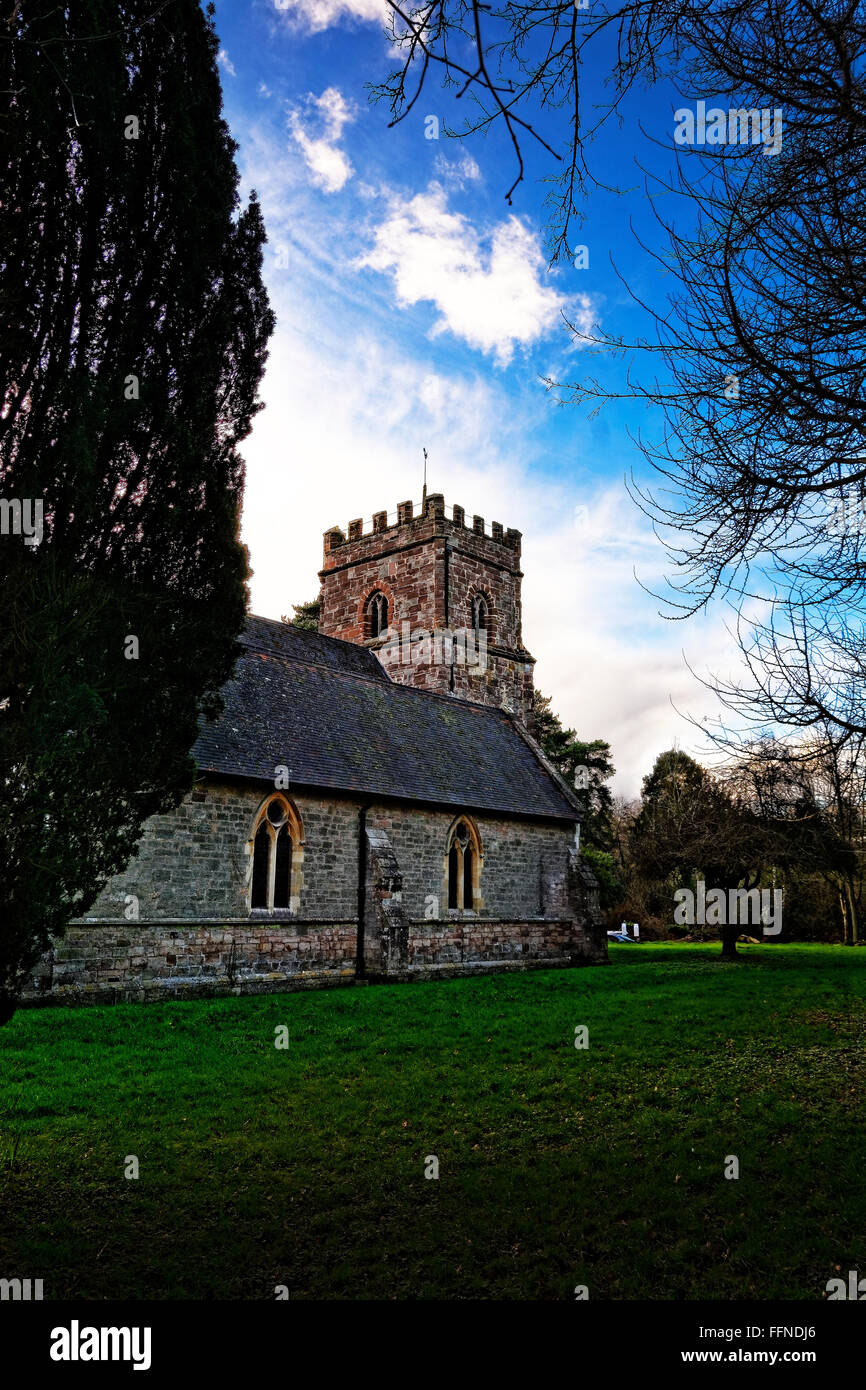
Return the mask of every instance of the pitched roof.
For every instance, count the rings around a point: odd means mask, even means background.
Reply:
[[[204,725],[192,753],[200,770],[273,782],[276,767],[287,766],[291,785],[316,787],[517,815],[577,820],[581,811],[569,788],[549,771],[531,742],[502,710],[394,683],[372,652],[363,647],[259,617],[249,618],[234,676],[223,689],[224,709],[217,721]]]
[[[325,666],[345,674],[354,674],[389,682],[390,678],[374,652],[357,644],[297,628],[287,623],[250,615],[238,640],[242,646],[293,660]]]

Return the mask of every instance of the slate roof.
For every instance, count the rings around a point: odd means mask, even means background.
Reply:
[[[276,766],[288,766],[290,785],[315,787],[515,815],[577,820],[580,806],[564,783],[553,777],[512,720],[501,710],[393,683],[373,653],[360,646],[265,619],[251,616],[240,640],[241,651],[233,679],[223,689],[225,708],[217,720],[203,727],[192,753],[200,770],[272,782]]]
[[[250,615],[238,642],[243,646],[292,660],[321,665],[346,674],[353,674],[383,681],[390,684],[390,678],[375,654],[366,648],[356,644],[296,628],[283,622]]]

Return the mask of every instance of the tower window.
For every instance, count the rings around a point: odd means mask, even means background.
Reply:
[[[486,597],[482,594],[475,594],[472,599],[472,626],[475,631],[488,630],[489,624],[489,606]]]
[[[447,899],[449,909],[478,910],[481,904],[480,889],[480,870],[481,866],[480,845],[477,830],[465,819],[461,819],[454,827],[449,837],[446,860],[447,872]]]
[[[366,606],[365,637],[374,638],[383,634],[387,631],[389,623],[388,602],[385,594],[380,591],[375,591],[368,600]]]
[[[260,813],[253,839],[250,909],[288,909],[291,905],[293,891],[298,894],[300,878],[300,824],[294,810],[285,798],[279,797],[270,800]]]

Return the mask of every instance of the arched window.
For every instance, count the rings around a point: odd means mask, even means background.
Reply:
[[[472,601],[472,628],[476,631],[487,630],[489,626],[489,606],[486,597],[482,594],[478,593],[473,596]]]
[[[480,872],[481,864],[480,845],[477,829],[465,818],[461,818],[450,832],[447,853],[447,899],[449,909],[459,909],[473,911],[479,910],[481,904],[480,887]]]
[[[460,860],[459,851],[456,843],[452,843],[448,857],[448,904],[450,910],[460,907],[458,894],[460,871]]]
[[[473,883],[473,849],[471,841],[466,844],[463,854],[463,907],[471,910],[474,906]]]
[[[250,909],[289,909],[299,888],[300,824],[294,809],[285,797],[274,797],[262,808],[253,837]]]
[[[262,908],[268,906],[269,870],[269,862],[271,838],[267,824],[263,821],[256,834],[254,841],[251,908]]]
[[[374,638],[382,635],[387,631],[389,623],[388,604],[386,595],[380,591],[375,591],[367,601],[365,613],[365,637]]]
[[[290,900],[291,867],[292,845],[288,827],[285,823],[278,831],[276,841],[273,905],[276,908],[288,908]]]

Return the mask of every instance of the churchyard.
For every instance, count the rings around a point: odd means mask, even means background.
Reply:
[[[611,946],[611,966],[144,1006],[21,1009],[0,1035],[0,1197],[4,1212],[0,1273],[43,1280],[44,1299],[687,1299],[823,1300],[829,1282],[866,1269],[866,1169],[862,1136],[866,1070],[866,951],[823,945],[741,947],[741,960],[722,963],[717,945]]]

